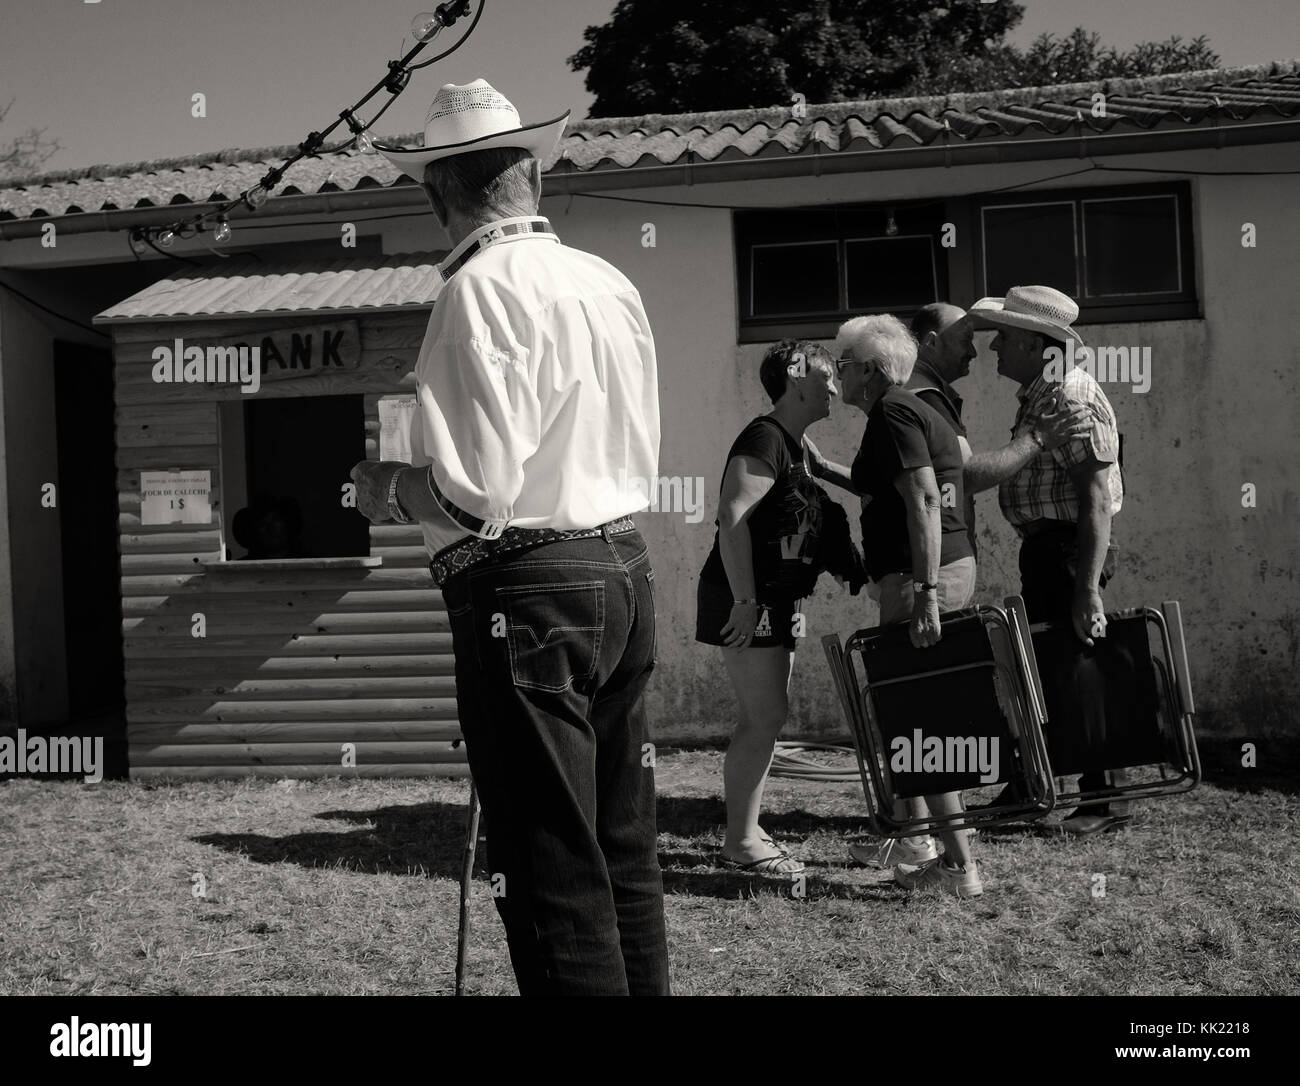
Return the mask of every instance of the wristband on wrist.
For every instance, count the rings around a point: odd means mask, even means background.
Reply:
[[[415,518],[411,517],[403,507],[397,494],[397,488],[402,469],[397,469],[391,476],[388,488],[388,497],[387,501],[390,516],[396,523],[404,525],[415,524]]]
[[[757,599],[733,599],[733,605],[753,605],[757,606],[758,603]]]
[[[913,580],[913,589],[915,593],[933,592],[937,592],[938,587],[938,583],[928,583],[923,581]]]

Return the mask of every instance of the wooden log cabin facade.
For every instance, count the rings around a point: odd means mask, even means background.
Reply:
[[[451,637],[441,595],[432,585],[419,526],[370,525],[348,502],[348,466],[363,457],[379,459],[380,400],[414,393],[413,371],[438,281],[432,253],[238,274],[219,269],[163,280],[95,318],[113,333],[118,495],[128,754],[131,777],[461,775],[467,771],[457,718]],[[230,530],[236,506],[252,500],[255,479],[268,473],[304,505],[304,520],[332,521],[354,542],[315,551],[315,557],[241,560]],[[260,344],[265,375],[251,396],[236,382],[161,381],[157,368],[178,339],[188,344]],[[208,472],[210,512],[202,523],[150,523],[142,494],[142,473]]]

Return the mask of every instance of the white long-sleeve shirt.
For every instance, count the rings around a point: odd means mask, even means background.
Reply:
[[[418,407],[411,427],[413,466],[431,465],[432,482],[446,516],[420,522],[430,556],[470,533],[492,539],[504,527],[589,528],[645,508],[657,473],[660,430],[656,360],[653,339],[638,291],[617,269],[599,257],[561,244],[544,218],[529,216],[490,223],[463,240],[439,267],[446,280],[434,307],[416,366]],[[501,234],[501,228],[547,231]]]

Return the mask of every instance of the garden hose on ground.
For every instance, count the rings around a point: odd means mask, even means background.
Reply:
[[[769,776],[792,779],[845,783],[859,781],[859,772],[856,761],[848,768],[837,767],[799,757],[795,752],[806,751],[830,751],[839,754],[855,754],[851,743],[825,743],[792,741],[776,743]]]

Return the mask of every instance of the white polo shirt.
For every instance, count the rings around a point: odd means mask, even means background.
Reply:
[[[429,467],[435,495],[448,515],[420,522],[430,556],[471,533],[492,539],[505,527],[587,529],[647,507],[657,473],[660,430],[656,360],[653,339],[638,291],[617,269],[599,257],[561,244],[544,217],[523,217],[491,222],[462,241],[439,267],[447,279],[435,303],[416,367],[418,405],[411,430],[412,465]],[[549,232],[499,233],[501,227]]]

